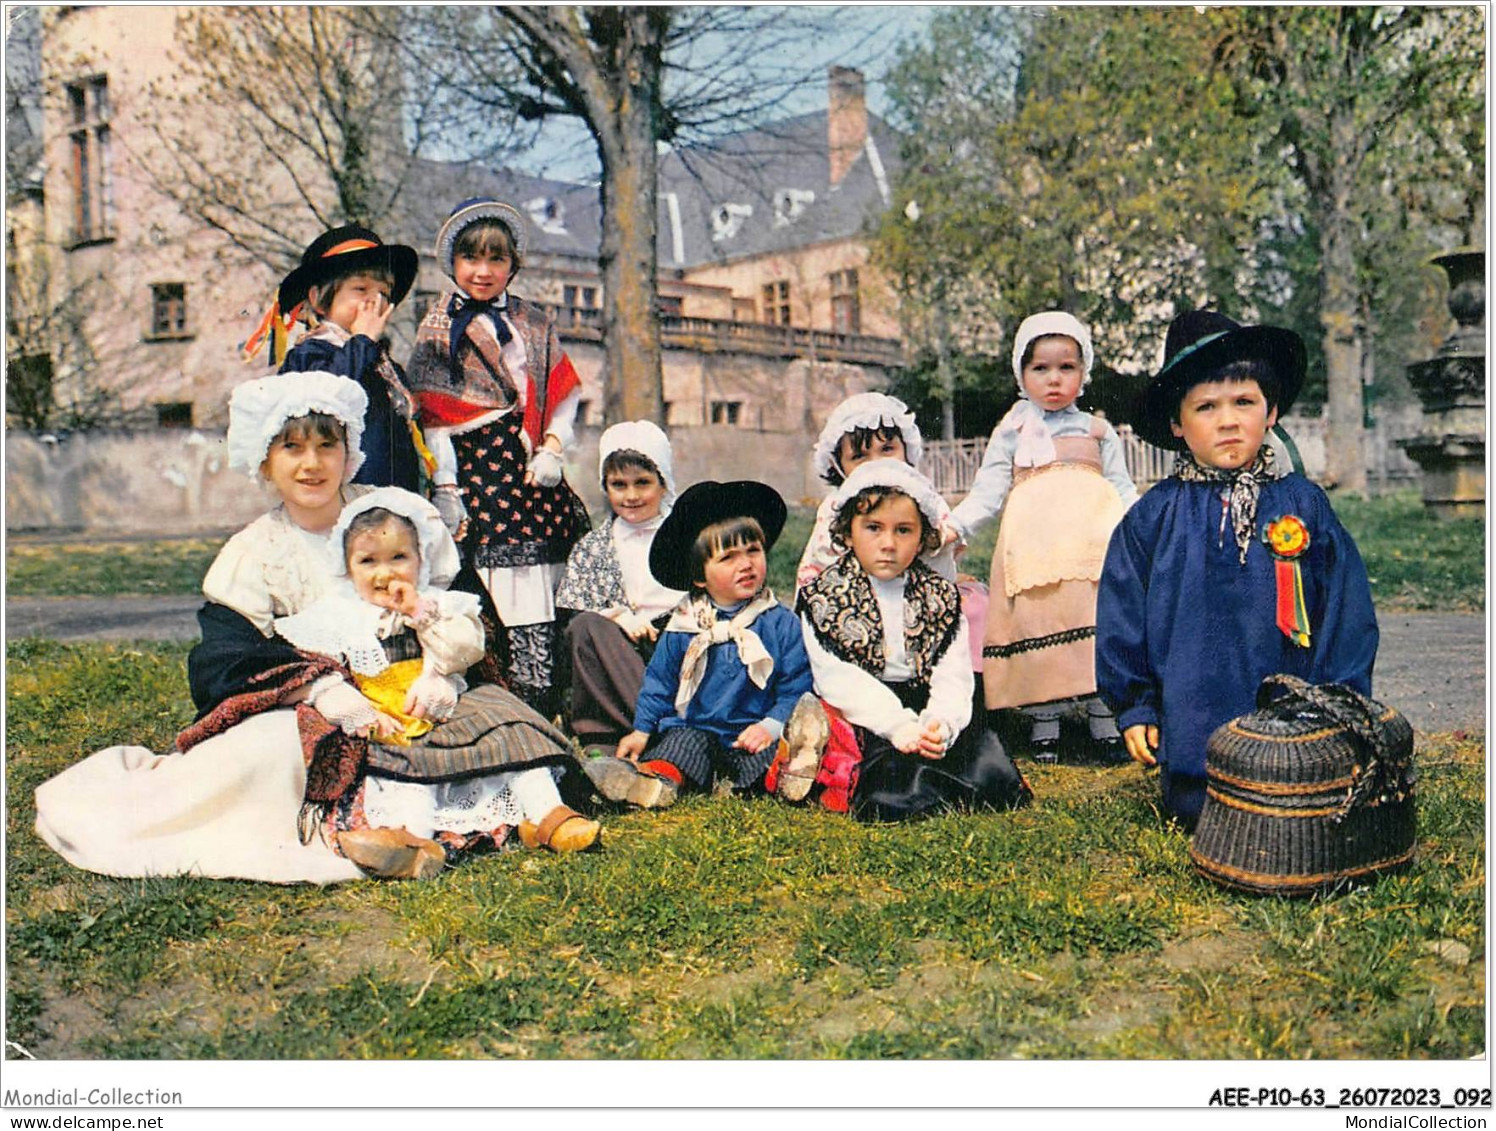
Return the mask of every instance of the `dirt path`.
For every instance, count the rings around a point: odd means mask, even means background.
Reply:
[[[136,640],[195,641],[199,633],[195,614],[204,601],[200,595],[184,596],[85,598],[32,598],[7,600],[5,607],[5,637],[7,641],[30,636],[69,642]]]
[[[1417,729],[1429,732],[1459,730],[1484,731],[1486,714],[1485,617],[1481,614],[1387,613],[1380,617],[1381,637],[1375,682],[1376,697],[1402,710]],[[16,599],[6,602],[5,638],[40,636],[63,641],[112,640],[196,640],[198,632],[195,616],[202,599],[195,596],[165,597],[63,598]]]

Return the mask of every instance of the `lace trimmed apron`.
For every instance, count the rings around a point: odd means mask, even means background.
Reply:
[[[1095,694],[1094,645],[1098,583],[1110,535],[1126,509],[1115,489],[1101,474],[1100,437],[1105,426],[1097,420],[1088,436],[1055,437],[1056,461],[1040,468],[1015,468],[1014,484],[1005,505],[993,558],[983,653],[983,679],[988,709],[1011,708]]]

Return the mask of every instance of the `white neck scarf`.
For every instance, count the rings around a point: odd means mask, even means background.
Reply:
[[[1014,457],[1015,467],[1041,467],[1053,462],[1056,458],[1056,451],[1051,433],[1045,421],[1043,410],[1028,399],[1020,398],[1004,417],[999,427],[1017,432],[1018,441]]]
[[[760,688],[766,687],[774,666],[773,659],[759,637],[748,628],[762,613],[774,607],[777,602],[771,590],[766,587],[728,620],[718,618],[718,607],[702,592],[677,606],[665,630],[694,633],[694,637],[682,660],[679,685],[675,702],[677,712],[684,712],[703,680],[707,666],[707,654],[712,645],[729,642],[736,643],[739,657],[754,684]]]

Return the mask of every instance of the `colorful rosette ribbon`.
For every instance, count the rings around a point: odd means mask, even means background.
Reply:
[[[1310,647],[1310,633],[1300,565],[1297,560],[1310,545],[1310,535],[1306,524],[1297,515],[1287,514],[1268,521],[1263,530],[1262,539],[1274,559],[1276,586],[1275,616],[1277,625],[1296,645]]]

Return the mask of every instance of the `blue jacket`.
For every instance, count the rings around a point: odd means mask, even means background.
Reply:
[[[1266,675],[1288,672],[1312,683],[1343,682],[1369,696],[1379,633],[1365,569],[1353,540],[1339,522],[1324,492],[1300,475],[1291,474],[1261,487],[1256,533],[1243,565],[1222,506],[1220,485],[1167,479],[1147,491],[1113,532],[1100,581],[1097,616],[1096,664],[1098,691],[1115,712],[1120,729],[1143,723],[1160,726],[1159,762],[1173,775],[1204,776],[1206,738],[1220,725],[1254,709],[1257,687]],[[1275,624],[1275,560],[1260,539],[1266,524],[1287,513],[1298,515],[1309,529],[1310,545],[1299,558],[1310,629],[1310,647],[1296,646]]]
[[[784,725],[801,695],[814,689],[799,618],[790,609],[778,604],[757,617],[751,626],[773,659],[774,667],[765,689],[753,685],[732,641],[713,645],[708,652],[706,673],[683,715],[676,713],[674,701],[679,686],[681,663],[694,634],[675,631],[663,632],[647,667],[635,710],[634,729],[651,735],[676,727],[687,726],[711,732],[730,745],[747,726],[770,718]],[[730,619],[732,612],[719,609],[720,619]]]
[[[357,380],[368,397],[361,448],[366,459],[352,482],[377,486],[396,486],[415,492],[420,490],[419,458],[407,423],[395,409],[388,386],[375,370],[382,347],[366,335],[354,335],[341,347],[320,338],[305,339],[289,351],[279,372],[324,371]]]

